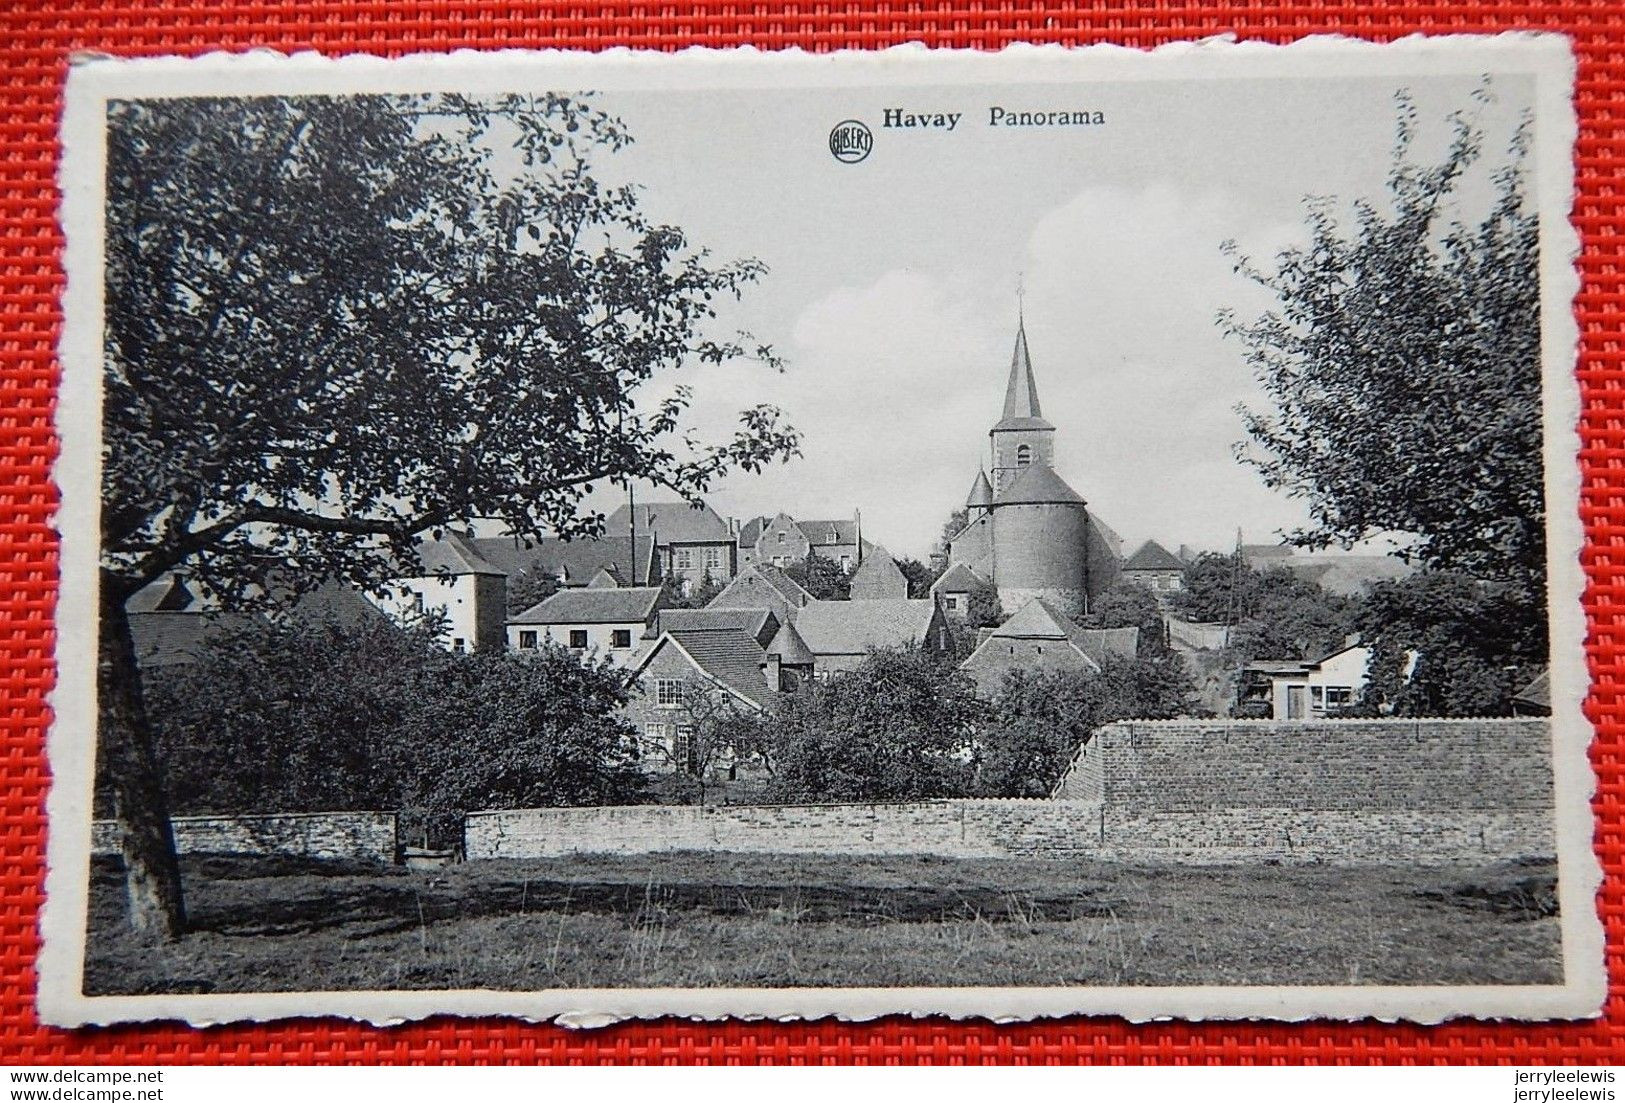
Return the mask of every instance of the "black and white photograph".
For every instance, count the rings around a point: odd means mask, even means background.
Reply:
[[[507,1013],[589,1025],[635,1015],[1037,1015],[1572,1018],[1597,1014],[1604,993],[1583,695],[1572,263],[1572,61],[1562,38],[1530,36],[1294,45],[806,56],[730,53],[81,61],[69,78],[63,181],[69,277],[61,411],[62,587],[41,1011],[50,1022]]]

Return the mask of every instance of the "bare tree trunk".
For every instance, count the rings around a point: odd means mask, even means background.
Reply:
[[[98,673],[99,711],[98,752],[104,759],[112,785],[115,814],[120,830],[130,925],[135,931],[168,939],[178,938],[185,931],[185,910],[175,844],[144,701],[129,621],[124,605],[127,596],[115,580],[103,574],[101,587]]]

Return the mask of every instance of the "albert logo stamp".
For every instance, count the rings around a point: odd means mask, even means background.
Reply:
[[[861,121],[853,120],[846,120],[837,124],[831,131],[829,137],[829,148],[832,155],[840,162],[850,164],[861,162],[869,156],[873,145],[873,135],[868,126]]]

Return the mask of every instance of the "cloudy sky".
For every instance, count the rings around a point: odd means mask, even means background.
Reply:
[[[760,475],[729,477],[707,499],[724,515],[864,516],[865,534],[900,555],[924,556],[987,456],[987,429],[998,418],[1017,320],[1019,282],[1043,413],[1056,425],[1056,468],[1132,546],[1153,536],[1171,546],[1227,547],[1239,525],[1254,543],[1304,522],[1303,505],[1268,490],[1231,453],[1244,434],[1235,406],[1264,402],[1236,346],[1214,323],[1221,308],[1256,314],[1268,301],[1219,252],[1228,238],[1259,259],[1300,238],[1305,196],[1380,196],[1393,136],[1394,79],[1110,83],[1080,90],[1020,86],[968,92],[962,88],[616,93],[600,100],[627,123],[637,142],[605,168],[644,185],[647,211],[680,226],[719,258],[757,256],[771,271],[722,321],[772,343],[790,364],[782,376],[748,363],[685,370],[665,381],[695,388],[693,422],[703,437],[728,435],[742,406],[772,401],[805,436],[804,457]],[[1448,111],[1477,109],[1493,160],[1506,144],[1529,90],[1520,82],[1499,81],[1493,105],[1474,108],[1475,80],[1421,77],[1403,82],[1417,98],[1423,125],[1417,151],[1433,157],[1446,147]],[[1104,126],[1018,129],[988,127],[989,106],[1104,111]],[[872,155],[856,166],[837,163],[825,147],[830,126],[847,117],[865,121],[876,134]],[[954,131],[883,129],[885,108],[962,114]],[[1470,209],[1488,193],[1481,178],[1466,189]],[[590,504],[608,510],[619,498],[606,488]]]

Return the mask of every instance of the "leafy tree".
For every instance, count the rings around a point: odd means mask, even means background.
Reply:
[[[897,566],[908,581],[908,597],[912,599],[922,599],[930,597],[932,586],[944,571],[922,562],[912,557],[897,560]]]
[[[1011,671],[994,699],[991,716],[981,736],[976,790],[980,795],[1010,797],[1049,797],[1080,748],[1100,726],[1118,720],[1168,718],[1191,714],[1193,686],[1181,657],[1167,650],[1152,658],[1122,659],[1108,656],[1100,674],[1071,671]]]
[[[1327,592],[1314,582],[1284,568],[1258,572],[1256,590],[1245,618],[1237,624],[1230,645],[1247,658],[1313,659],[1339,648],[1358,625],[1360,601]]]
[[[767,733],[758,712],[707,680],[692,678],[682,681],[682,700],[673,716],[673,722],[687,729],[687,740],[681,745],[645,741],[645,750],[664,760],[671,768],[689,803],[705,804],[712,779],[720,769],[755,763],[771,770],[767,754]]]
[[[535,569],[508,576],[506,590],[506,609],[510,616],[523,612],[556,593],[562,585],[557,578],[536,567]]]
[[[1374,584],[1361,613],[1362,638],[1373,650],[1367,690],[1361,704],[1366,710],[1420,716],[1504,715],[1512,713],[1512,697],[1539,672],[1546,660],[1544,637],[1517,615],[1523,596],[1513,584],[1480,581],[1458,572],[1425,571],[1406,579]]]
[[[974,738],[984,710],[968,677],[921,650],[876,650],[855,669],[779,699],[769,720],[774,772],[767,791],[772,799],[784,801],[857,801],[902,800],[965,795],[971,791]]]
[[[1256,603],[1260,582],[1259,574],[1248,565],[1239,553],[1227,554],[1204,552],[1186,566],[1181,589],[1170,594],[1170,605],[1175,613],[1187,620],[1208,623],[1233,623],[1245,617]]]
[[[934,550],[946,557],[946,553],[952,539],[960,533],[969,522],[969,513],[968,508],[962,507],[952,511],[945,521]]]
[[[1270,486],[1307,501],[1313,524],[1290,538],[1306,546],[1347,545],[1381,532],[1407,534],[1410,556],[1431,567],[1504,581],[1523,594],[1517,616],[1530,625],[1543,621],[1545,573],[1537,217],[1526,196],[1527,121],[1512,138],[1504,158],[1492,170],[1494,200],[1475,224],[1447,220],[1461,196],[1461,184],[1483,156],[1484,134],[1467,113],[1453,114],[1454,137],[1440,161],[1422,165],[1413,156],[1417,112],[1407,95],[1399,95],[1394,159],[1383,200],[1356,200],[1347,218],[1327,199],[1309,204],[1307,245],[1283,250],[1270,271],[1237,256],[1237,270],[1275,295],[1278,307],[1247,323],[1228,313],[1220,321],[1238,341],[1273,404],[1269,409],[1242,411],[1253,446],[1237,449]]]
[[[814,551],[810,551],[805,559],[784,567],[785,574],[799,584],[813,597],[820,600],[848,600],[850,596],[851,577],[841,570],[838,564]]]
[[[480,101],[439,94],[410,96],[187,98],[121,101],[108,107],[106,313],[99,689],[104,718],[99,739],[121,824],[131,925],[173,937],[184,928],[183,895],[124,604],[139,588],[178,566],[228,598],[242,598],[269,568],[306,583],[337,578],[368,586],[414,564],[416,536],[458,519],[495,518],[518,536],[593,534],[602,519],[577,505],[598,482],[638,478],[697,496],[720,474],[792,455],[798,440],[770,406],[746,410],[732,439],[689,445],[686,387],[651,406],[638,391],[657,372],[749,355],[772,361],[771,350],[707,333],[720,304],[763,275],[758,261],[718,264],[639,210],[636,187],[600,183],[592,164],[632,140],[620,123],[579,98],[544,93]]]
[[[707,569],[699,582],[686,585],[680,576],[668,576],[662,584],[665,591],[663,602],[665,608],[690,609],[705,608],[725,587],[725,583],[715,579]]]
[[[1141,654],[1149,654],[1168,649],[1168,643],[1163,611],[1156,595],[1147,587],[1137,582],[1120,581],[1096,599],[1082,623],[1085,627],[1106,629],[1124,627],[1139,628],[1138,647]]]
[[[285,616],[230,619],[207,634],[193,663],[159,669],[148,680],[148,701],[169,804],[183,813],[255,813],[395,808],[426,820],[441,837],[454,833],[465,811],[497,807],[628,802],[639,798],[642,776],[635,766],[631,730],[615,716],[625,695],[619,672],[604,663],[583,664],[575,654],[553,646],[522,654],[455,654],[434,645],[435,626],[404,630],[379,619],[356,622]],[[104,773],[99,795],[105,806],[111,781]]]

